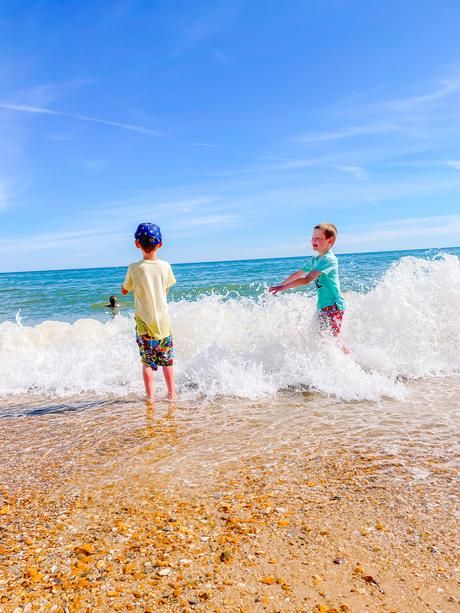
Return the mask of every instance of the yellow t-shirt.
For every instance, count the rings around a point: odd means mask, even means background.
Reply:
[[[171,335],[172,331],[167,306],[167,289],[176,283],[170,264],[162,260],[147,260],[143,260],[129,265],[123,285],[125,289],[134,293],[135,307],[135,318],[139,335],[146,335],[159,340]]]

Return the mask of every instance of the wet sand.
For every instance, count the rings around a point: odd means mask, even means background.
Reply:
[[[5,418],[1,419],[0,584],[0,611],[224,611],[407,612],[460,610],[458,450],[449,437],[458,436],[455,410],[440,433],[425,422],[391,421],[393,406],[336,405],[329,398],[286,394],[270,404],[235,401],[189,405],[146,404],[136,399],[101,402],[77,399],[64,403],[20,399],[2,407]],[[363,431],[366,412],[378,409],[384,421]],[[430,414],[428,403],[413,415]],[[339,409],[343,412],[334,425],[327,426]]]

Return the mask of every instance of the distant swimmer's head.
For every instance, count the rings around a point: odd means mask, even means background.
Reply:
[[[321,223],[314,226],[311,242],[313,249],[321,254],[323,254],[330,250],[334,244],[336,240],[337,233],[337,229],[334,224],[328,223]]]
[[[147,253],[154,251],[162,246],[162,238],[161,231],[158,225],[151,223],[141,223],[138,227],[134,235],[136,242],[136,246],[137,246]]]
[[[110,295],[109,302],[111,307],[115,307],[117,305],[117,301],[116,296],[112,295],[111,297]]]

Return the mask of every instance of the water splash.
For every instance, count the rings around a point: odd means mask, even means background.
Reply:
[[[333,340],[322,338],[318,332],[315,299],[298,293],[287,293],[275,298],[266,294],[253,298],[237,296],[206,295],[195,301],[178,300],[170,305],[175,339],[177,381],[181,396],[192,399],[201,397],[234,396],[252,399],[275,394],[279,390],[292,387],[313,389],[345,400],[373,400],[384,397],[402,398],[406,394],[403,379],[450,374],[460,371],[460,265],[457,257],[447,255],[429,260],[406,256],[393,265],[375,287],[365,294],[350,292],[346,293],[347,309],[342,338],[352,351],[352,356],[345,356]],[[133,322],[129,316],[119,315],[107,323],[82,318],[73,324],[49,320],[35,326],[23,326],[18,312],[16,322],[0,323],[0,360],[3,365],[0,375],[0,395],[17,394],[30,391],[59,396],[92,392],[100,395],[142,393],[139,359],[133,336]],[[164,388],[160,374],[157,378],[160,396]]]

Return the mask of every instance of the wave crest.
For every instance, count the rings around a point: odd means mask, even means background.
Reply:
[[[288,386],[308,387],[346,400],[377,399],[383,396],[404,397],[405,391],[401,379],[454,373],[460,371],[460,265],[457,256],[445,255],[430,261],[408,256],[395,263],[372,290],[364,294],[350,292],[346,294],[347,307],[342,338],[352,351],[352,356],[345,356],[334,341],[320,337],[317,326],[315,300],[299,293],[288,293],[274,298],[265,293],[256,300],[242,297],[228,299],[218,295],[206,295],[193,302],[183,300],[170,304],[170,310],[174,328],[177,383],[183,397],[230,395],[249,398],[271,395]],[[105,324],[92,319],[81,319],[72,324],[49,320],[33,327],[11,322],[0,323],[0,359],[3,366],[0,378],[0,396],[32,392],[62,396],[78,393],[115,394],[142,393],[142,386],[137,349],[133,334],[133,320],[129,317],[120,315]],[[158,386],[163,387],[162,377],[157,376]]]

